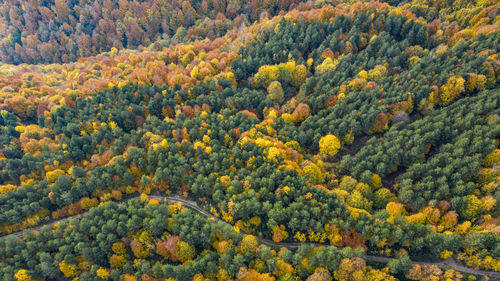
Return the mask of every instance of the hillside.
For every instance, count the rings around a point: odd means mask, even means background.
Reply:
[[[500,129],[500,27],[499,6],[486,0],[474,2],[462,1],[314,1],[251,1],[247,4],[239,1],[17,1],[6,1],[0,7],[0,213],[0,269],[2,280],[467,280],[496,279],[500,270],[500,152],[499,146]],[[158,199],[173,195],[186,201],[166,202]],[[120,36],[118,23],[130,24]],[[137,41],[128,32],[139,32]],[[74,41],[90,37],[86,44]],[[68,47],[63,41],[81,46]]]

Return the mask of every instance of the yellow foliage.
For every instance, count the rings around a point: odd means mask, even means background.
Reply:
[[[327,134],[327,135],[322,137],[319,142],[319,148],[321,153],[328,155],[333,156],[337,153],[341,146],[340,141],[336,136],[331,134]]]
[[[384,65],[378,65],[369,71],[367,77],[364,78],[366,79],[376,81],[380,80],[381,78],[386,76],[388,71],[387,72],[387,67]]]
[[[278,112],[276,110],[272,109],[268,111],[266,117],[266,118],[270,118],[274,120],[275,119],[278,117]],[[267,127],[268,131],[270,128],[271,127]]]
[[[339,62],[339,60],[332,60],[332,59],[328,57],[319,65],[317,65],[315,69],[316,73],[321,74],[319,75],[324,74],[329,72],[335,70]]]
[[[125,274],[124,276],[124,280],[127,281],[137,281],[137,280],[133,275],[129,274]]]
[[[309,192],[307,193],[303,196],[306,200],[310,200],[314,197],[312,197],[312,193]]]
[[[365,276],[366,279],[364,280],[373,281],[395,281],[399,279],[397,279],[386,272],[385,272],[382,270],[384,269],[380,270],[369,268],[366,273]]]
[[[206,145],[207,144],[209,143],[211,139],[210,136],[206,135],[204,135],[203,137],[203,141]]]
[[[350,216],[356,220],[358,220],[360,215],[360,214],[364,214],[368,217],[371,217],[371,214],[365,210],[364,209],[354,208],[356,207],[347,206],[349,211],[350,211]]]
[[[212,152],[212,148],[209,146],[207,146],[204,150],[204,151],[206,154],[210,154]]]
[[[285,226],[283,225],[275,225],[272,230],[273,236],[272,238],[274,242],[280,242],[288,238],[289,235],[287,231],[285,231]]]
[[[462,215],[466,218],[470,220],[475,220],[481,211],[483,203],[482,201],[478,199],[475,195],[470,195],[468,196],[467,197],[467,203],[466,207],[462,210]]]
[[[374,188],[380,188],[382,187],[382,183],[381,178],[378,174],[373,173],[372,176],[372,181],[371,183]]]
[[[110,274],[107,269],[103,268],[99,268],[96,272],[97,276],[101,278],[102,279],[107,279],[109,278]]]
[[[246,252],[254,253],[259,245],[259,244],[255,236],[251,235],[244,235],[244,236],[240,244],[240,246],[242,253],[248,253]]]
[[[360,77],[366,79],[368,79],[368,72],[364,70],[363,70],[359,72],[358,75]]]
[[[405,217],[407,221],[408,221],[414,224],[421,223],[423,224],[426,220],[426,218],[424,214],[422,213],[418,213]]]
[[[463,235],[467,233],[471,226],[472,225],[470,221],[465,221],[464,223],[460,224],[455,227],[455,232],[456,232]]]
[[[24,132],[25,128],[24,126],[20,125],[18,126],[16,126],[15,129],[17,132],[22,133]]]
[[[301,148],[299,143],[297,141],[293,140],[292,141],[286,142],[285,145],[286,146],[289,148],[293,149],[298,152],[301,153],[303,152],[302,148]]]
[[[4,194],[11,191],[15,190],[17,187],[17,186],[10,184],[6,184],[8,185],[0,185],[0,194]]]
[[[273,143],[270,141],[262,138],[258,138],[255,140],[255,144],[260,147],[263,148],[269,147],[273,146]]]
[[[77,265],[69,264],[67,264],[64,260],[59,263],[59,267],[60,271],[64,274],[65,277],[71,277],[76,275],[77,273]]]
[[[445,250],[441,251],[440,255],[441,259],[446,259],[453,255],[453,252],[448,250]]]
[[[278,81],[272,81],[267,88],[268,93],[267,98],[272,101],[276,103],[282,103],[284,100],[284,94],[282,86],[280,82]]]
[[[373,203],[362,195],[362,194],[359,190],[355,190],[355,191],[351,193],[347,200],[347,204],[350,206],[361,209],[367,210],[370,211]]]
[[[406,211],[405,210],[404,206],[402,204],[395,202],[389,202],[386,206],[386,210],[393,216],[404,215]]]
[[[255,82],[257,85],[266,87],[273,81],[277,80],[278,76],[277,69],[277,67],[273,65],[264,65],[260,67],[258,71],[254,77]]]
[[[301,242],[305,242],[306,240],[306,235],[303,233],[301,233],[297,231],[293,238]]]
[[[231,181],[230,177],[226,175],[222,176],[220,178],[221,185],[225,188],[229,187],[229,185]]]
[[[159,200],[155,199],[150,199],[149,202],[150,205],[159,205]]]
[[[277,157],[280,156],[280,152],[278,148],[274,147],[270,147],[267,154],[267,159],[271,161],[278,162],[278,161]]]
[[[464,92],[465,92],[465,81],[462,77],[458,77],[458,78],[453,76],[449,78],[445,85],[441,86],[439,94],[439,100],[441,105],[447,105],[451,103],[457,96]]]
[[[180,242],[177,242],[178,251],[178,255],[179,255],[181,261],[184,262],[191,260],[195,257],[196,253],[195,248],[187,243],[183,241],[178,241]]]
[[[296,67],[292,77],[292,81],[291,81],[294,86],[299,87],[306,81],[308,72],[306,66],[302,65],[301,65],[296,66]]]
[[[47,181],[51,183],[55,182],[61,175],[65,174],[65,172],[63,170],[59,169],[55,169],[55,170],[47,172],[46,175]]]
[[[222,219],[227,222],[232,223],[233,221],[233,216],[231,210],[230,210],[227,212],[221,209],[220,211],[222,215]],[[236,231],[239,232],[239,231],[240,230]],[[229,203],[228,204],[229,206]]]
[[[288,186],[284,186],[283,189],[284,193],[288,195],[289,191],[290,191],[290,187]]]
[[[287,82],[287,83],[291,82],[293,74],[294,74],[296,68],[295,63],[296,62],[292,60],[285,63],[281,63],[277,65],[278,78],[280,81]]]
[[[311,179],[315,184],[320,184],[324,181],[325,175],[317,165],[313,163],[310,163],[310,164],[304,167],[303,168],[302,170],[304,175],[305,175]]]
[[[339,200],[344,203],[346,202],[347,198],[348,198],[350,193],[347,191],[337,188],[336,188],[332,190],[336,195]]]
[[[124,246],[123,242],[114,242],[112,246],[112,250],[115,254],[120,255],[124,255],[126,252],[125,246]]]
[[[195,66],[190,73],[190,76],[194,78],[199,78],[199,70],[198,66]]]
[[[486,167],[492,167],[495,165],[496,165],[500,164],[500,149],[495,149],[494,151],[487,155],[486,156],[482,161],[482,165]]]
[[[27,270],[23,269],[19,269],[14,275],[15,278],[19,281],[29,281],[33,280],[31,276],[27,273]]]
[[[492,211],[496,205],[496,199],[491,196],[486,196],[481,199],[482,202],[481,209],[486,212]]]
[[[285,113],[281,115],[281,118],[287,123],[291,123],[293,122],[293,118],[291,114],[287,113]]]

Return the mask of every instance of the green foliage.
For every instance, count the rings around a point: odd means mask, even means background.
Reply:
[[[460,23],[425,22],[408,11],[427,19],[448,18],[432,9],[450,9],[446,3],[393,7],[377,2],[335,5],[304,3],[283,17],[268,18],[300,1],[254,1],[250,3],[206,1],[163,2],[83,1],[43,1],[36,8],[19,0],[0,7],[0,57],[5,63],[70,61],[116,47],[120,49],[152,44],[147,55],[160,58],[159,65],[139,58],[143,50],[104,53],[92,59],[82,58],[78,63],[52,66],[53,73],[43,73],[48,67],[0,65],[0,88],[3,104],[0,116],[0,231],[3,235],[88,211],[84,217],[17,238],[0,239],[0,279],[56,280],[62,278],[129,280],[193,279],[248,280],[309,280],[380,275],[360,258],[365,254],[395,256],[387,265],[391,273],[401,277],[411,268],[411,258],[459,257],[478,267],[494,269],[500,257],[496,224],[500,199],[497,164],[500,131],[497,51],[500,34],[490,22],[496,10],[484,3],[475,8],[461,2],[451,9]],[[224,222],[208,219],[176,205],[168,206],[147,196],[151,194],[182,194]],[[262,239],[303,244],[295,251],[263,247]],[[112,71],[118,71],[130,83],[105,84]],[[142,202],[113,203],[140,194]],[[205,41],[186,45],[181,42],[206,37]],[[26,67],[45,79],[22,73]],[[79,94],[84,84],[92,95]],[[6,75],[16,68],[20,74],[15,77]],[[245,26],[261,17],[257,26]],[[153,52],[172,43],[171,49]],[[36,89],[30,97],[23,89]]]

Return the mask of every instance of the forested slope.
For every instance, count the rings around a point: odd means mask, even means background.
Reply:
[[[221,1],[215,0],[177,1],[144,0],[126,1],[98,0],[64,1],[15,0],[5,1],[0,5],[0,34],[2,38],[0,45],[0,58],[6,63],[53,63],[74,61],[81,57],[85,57],[109,50],[113,47],[120,49],[127,48],[148,47],[152,43],[157,43],[151,48],[160,48],[169,43],[208,37],[212,39],[218,36],[224,35],[226,31],[257,19],[263,14],[273,15],[282,10],[287,10],[302,2],[294,0],[274,1],[251,1],[247,3],[240,1]]]
[[[139,50],[118,50],[126,45],[64,64],[0,65],[0,156],[0,230],[4,235],[89,210],[87,217],[24,237],[1,240],[0,273],[5,280],[71,278],[78,276],[83,280],[153,280],[172,277],[178,280],[228,279],[305,280],[472,280],[465,274],[432,266],[411,265],[410,261],[454,258],[472,268],[500,271],[499,170],[500,101],[499,88],[500,71],[498,7],[486,1],[471,4],[371,2],[341,3],[309,2],[298,5],[277,1],[260,17],[252,16],[242,25],[197,42],[196,36]],[[145,200],[150,193],[179,194],[193,200],[235,228],[231,229],[176,206]],[[294,253],[284,249],[278,252],[262,247],[253,235],[281,242],[325,242],[335,247],[304,246]],[[394,258],[388,265],[367,267],[362,258],[366,253]],[[110,202],[141,193],[145,202],[130,201],[127,205]],[[104,50],[112,45],[84,54],[74,54],[74,59]],[[235,20],[243,12],[238,10],[229,17]],[[13,24],[3,11],[2,20]],[[24,62],[49,62],[43,58]],[[50,1],[40,1],[40,7],[48,6]],[[215,11],[205,11],[211,19]],[[272,18],[286,7],[293,7]]]

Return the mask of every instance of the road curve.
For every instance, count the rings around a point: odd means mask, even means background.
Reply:
[[[500,272],[482,270],[478,270],[464,266],[456,261],[454,258],[450,257],[451,258],[436,262],[420,262],[412,261],[413,264],[426,265],[434,265],[442,269],[452,269],[464,273],[491,277],[492,280],[500,280]],[[208,218],[226,223],[219,218],[208,212],[201,207],[196,202],[177,195],[151,195],[147,198],[151,199],[162,200],[173,203],[180,203],[187,207]],[[279,242],[275,242],[271,240],[256,236],[257,240],[262,244],[270,247],[279,248],[284,247],[290,249],[295,249],[304,244],[312,244],[315,246],[329,246],[329,244],[301,242],[291,242],[287,243]],[[51,226],[75,218],[79,218],[87,212],[60,219],[38,226],[6,235],[0,236],[0,238],[14,237],[22,238],[27,231],[37,231],[46,226]],[[368,255],[364,258],[368,261],[383,263],[387,263],[392,259],[386,256]],[[139,195],[137,196],[122,200],[121,202],[125,202],[129,200],[141,198]]]

